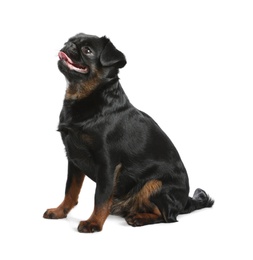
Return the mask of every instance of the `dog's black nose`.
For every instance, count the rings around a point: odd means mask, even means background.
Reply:
[[[67,43],[66,41],[64,48],[60,51],[64,51],[68,53],[67,54],[71,56],[71,58],[76,58],[77,60],[79,56],[79,52],[77,46],[74,42],[68,41]]]

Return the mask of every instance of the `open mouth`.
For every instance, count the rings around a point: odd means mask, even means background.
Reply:
[[[88,67],[77,64],[72,61],[67,55],[67,54],[61,51],[60,51],[58,55],[60,60],[62,60],[67,66],[70,70],[74,70],[80,73],[88,73],[89,70]]]

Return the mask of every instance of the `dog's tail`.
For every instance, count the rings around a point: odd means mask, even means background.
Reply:
[[[189,213],[195,210],[201,209],[207,207],[212,207],[214,203],[214,200],[210,198],[210,196],[206,194],[206,193],[204,190],[200,189],[196,189],[192,198],[188,196],[188,200],[185,207],[180,213],[180,214],[184,214]]]

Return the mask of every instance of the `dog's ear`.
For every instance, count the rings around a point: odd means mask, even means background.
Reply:
[[[111,42],[108,38],[104,37],[103,38],[108,41],[107,42],[100,56],[100,61],[102,65],[106,67],[113,66],[120,68],[124,67],[126,64],[126,59],[123,53],[116,49],[116,48]]]

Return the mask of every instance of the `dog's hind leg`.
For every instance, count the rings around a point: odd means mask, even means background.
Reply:
[[[67,215],[72,208],[78,203],[78,196],[80,192],[85,175],[77,168],[70,162],[69,161],[68,172],[68,177],[66,185],[65,196],[65,197],[62,203],[56,208],[49,209],[44,213],[43,217],[49,219],[58,219],[67,217]]]
[[[137,193],[131,197],[129,197],[126,201],[122,203],[126,208],[122,211],[128,212],[125,218],[126,222],[130,225],[135,227],[137,226],[141,226],[145,225],[158,223],[165,222],[158,207],[152,202],[152,198],[158,194],[163,182],[154,179],[149,181],[140,189],[138,193]]]
[[[160,192],[160,193],[153,197],[151,201],[158,207],[164,220],[164,222],[168,223],[177,222],[177,217],[184,206],[187,200],[188,194],[185,190],[178,188],[172,187],[174,188],[163,187],[163,188]]]

